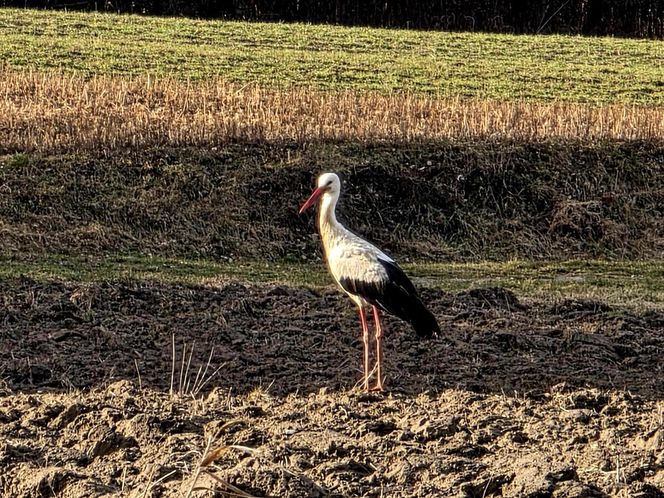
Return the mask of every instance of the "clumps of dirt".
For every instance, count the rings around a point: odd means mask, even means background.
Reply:
[[[524,310],[527,308],[519,302],[517,296],[510,290],[500,287],[492,287],[488,288],[480,288],[462,292],[458,296],[458,298],[464,300],[471,306],[485,309],[500,308],[508,310]]]
[[[367,394],[352,388],[361,376],[361,341],[355,311],[345,297],[334,291],[284,287],[230,284],[218,288],[159,284],[62,284],[19,279],[0,283],[0,374],[5,386],[0,397],[0,490],[4,496],[182,496],[195,487],[194,496],[225,496],[238,491],[256,496],[295,497],[340,496],[543,496],[560,497],[629,495],[656,496],[664,491],[664,451],[663,316],[656,311],[638,315],[590,302],[522,303],[505,288],[476,289],[456,295],[425,288],[422,296],[438,318],[443,334],[437,339],[422,342],[400,321],[387,319],[384,356],[387,394]]]
[[[218,287],[136,283],[72,284],[15,279],[0,283],[0,292],[5,305],[0,311],[1,334],[0,373],[11,389],[28,390],[94,387],[125,378],[159,389],[181,389],[194,386],[197,369],[220,370],[215,386],[247,390],[267,384],[274,393],[311,392],[321,387],[344,389],[353,387],[360,373],[360,333],[355,308],[334,288],[320,290],[233,283]],[[651,373],[662,351],[661,313],[632,314],[589,301],[522,304],[512,292],[501,288],[483,288],[455,294],[424,288],[422,296],[439,320],[443,334],[433,341],[420,341],[405,323],[386,316],[386,371],[393,388],[409,393],[460,385],[479,392],[493,391],[546,392],[551,385],[566,382],[578,387],[590,385],[600,388],[624,387],[638,393],[664,392]],[[179,379],[187,371],[192,374],[186,379]],[[596,360],[588,363],[588,354]]]
[[[0,399],[0,413],[12,412],[12,421],[0,424],[0,458],[6,470],[0,478],[0,488],[5,496],[97,497],[118,494],[125,496],[185,496],[189,489],[198,490],[191,496],[335,497],[352,496],[450,496],[477,498],[484,496],[533,497],[543,496],[560,497],[634,495],[649,490],[657,497],[664,485],[664,449],[660,443],[663,430],[652,417],[664,408],[661,401],[651,401],[623,393],[556,387],[540,399],[492,393],[478,394],[454,387],[412,395],[398,393],[369,395],[356,391],[322,389],[308,394],[274,395],[264,389],[245,394],[233,394],[230,389],[216,388],[198,399],[175,397],[125,380],[83,392],[36,394],[20,394]],[[566,405],[571,397],[599,397],[606,397],[604,407],[579,416]],[[52,427],[58,416],[49,406],[72,406],[78,404],[87,408],[57,430]]]
[[[605,313],[610,311],[613,309],[608,305],[599,301],[587,299],[565,299],[552,305],[550,309],[552,314],[561,315],[568,317],[576,315],[588,314],[592,315],[600,313]]]

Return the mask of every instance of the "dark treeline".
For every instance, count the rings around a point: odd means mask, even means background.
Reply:
[[[502,32],[509,33],[553,33],[664,38],[664,1],[660,0],[405,0],[217,0],[109,0],[105,1],[47,0],[0,0],[0,5],[21,7],[108,11],[123,13],[190,16],[194,17],[278,21],[291,21],[424,29]]]

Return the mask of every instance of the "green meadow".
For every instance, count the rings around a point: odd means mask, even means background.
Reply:
[[[600,104],[622,103],[640,105],[664,105],[664,41],[558,36],[518,36],[472,33],[454,33],[358,28],[296,24],[205,21],[187,19],[0,9],[0,62],[6,66],[38,70],[74,71],[85,74],[170,77],[191,81],[215,77],[238,83],[258,83],[279,88],[301,86],[327,90],[367,90],[383,92],[420,92],[444,97],[457,96],[475,99],[584,102]]]

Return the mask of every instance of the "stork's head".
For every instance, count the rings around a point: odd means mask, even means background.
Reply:
[[[318,178],[316,188],[300,209],[299,213],[302,213],[317,201],[317,200],[321,195],[326,194],[336,197],[339,195],[341,183],[339,177],[334,173],[323,173]]]

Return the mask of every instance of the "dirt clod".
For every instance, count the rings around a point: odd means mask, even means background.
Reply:
[[[198,497],[237,493],[288,498],[365,496],[552,497],[660,496],[664,487],[664,456],[662,416],[664,412],[664,338],[661,313],[632,314],[624,310],[607,311],[602,303],[522,303],[504,288],[476,289],[456,295],[429,289],[422,293],[441,323],[442,337],[423,342],[402,322],[387,317],[384,353],[387,393],[364,393],[354,388],[361,375],[361,339],[354,311],[343,295],[294,288],[230,284],[218,288],[160,284],[91,284],[83,293],[77,285],[20,279],[0,284],[0,294],[10,319],[0,330],[0,375],[7,386],[0,398],[0,495],[13,496],[99,497],[104,496],[182,497],[194,485]],[[201,376],[210,376],[199,390]],[[54,310],[67,309],[67,318]]]

